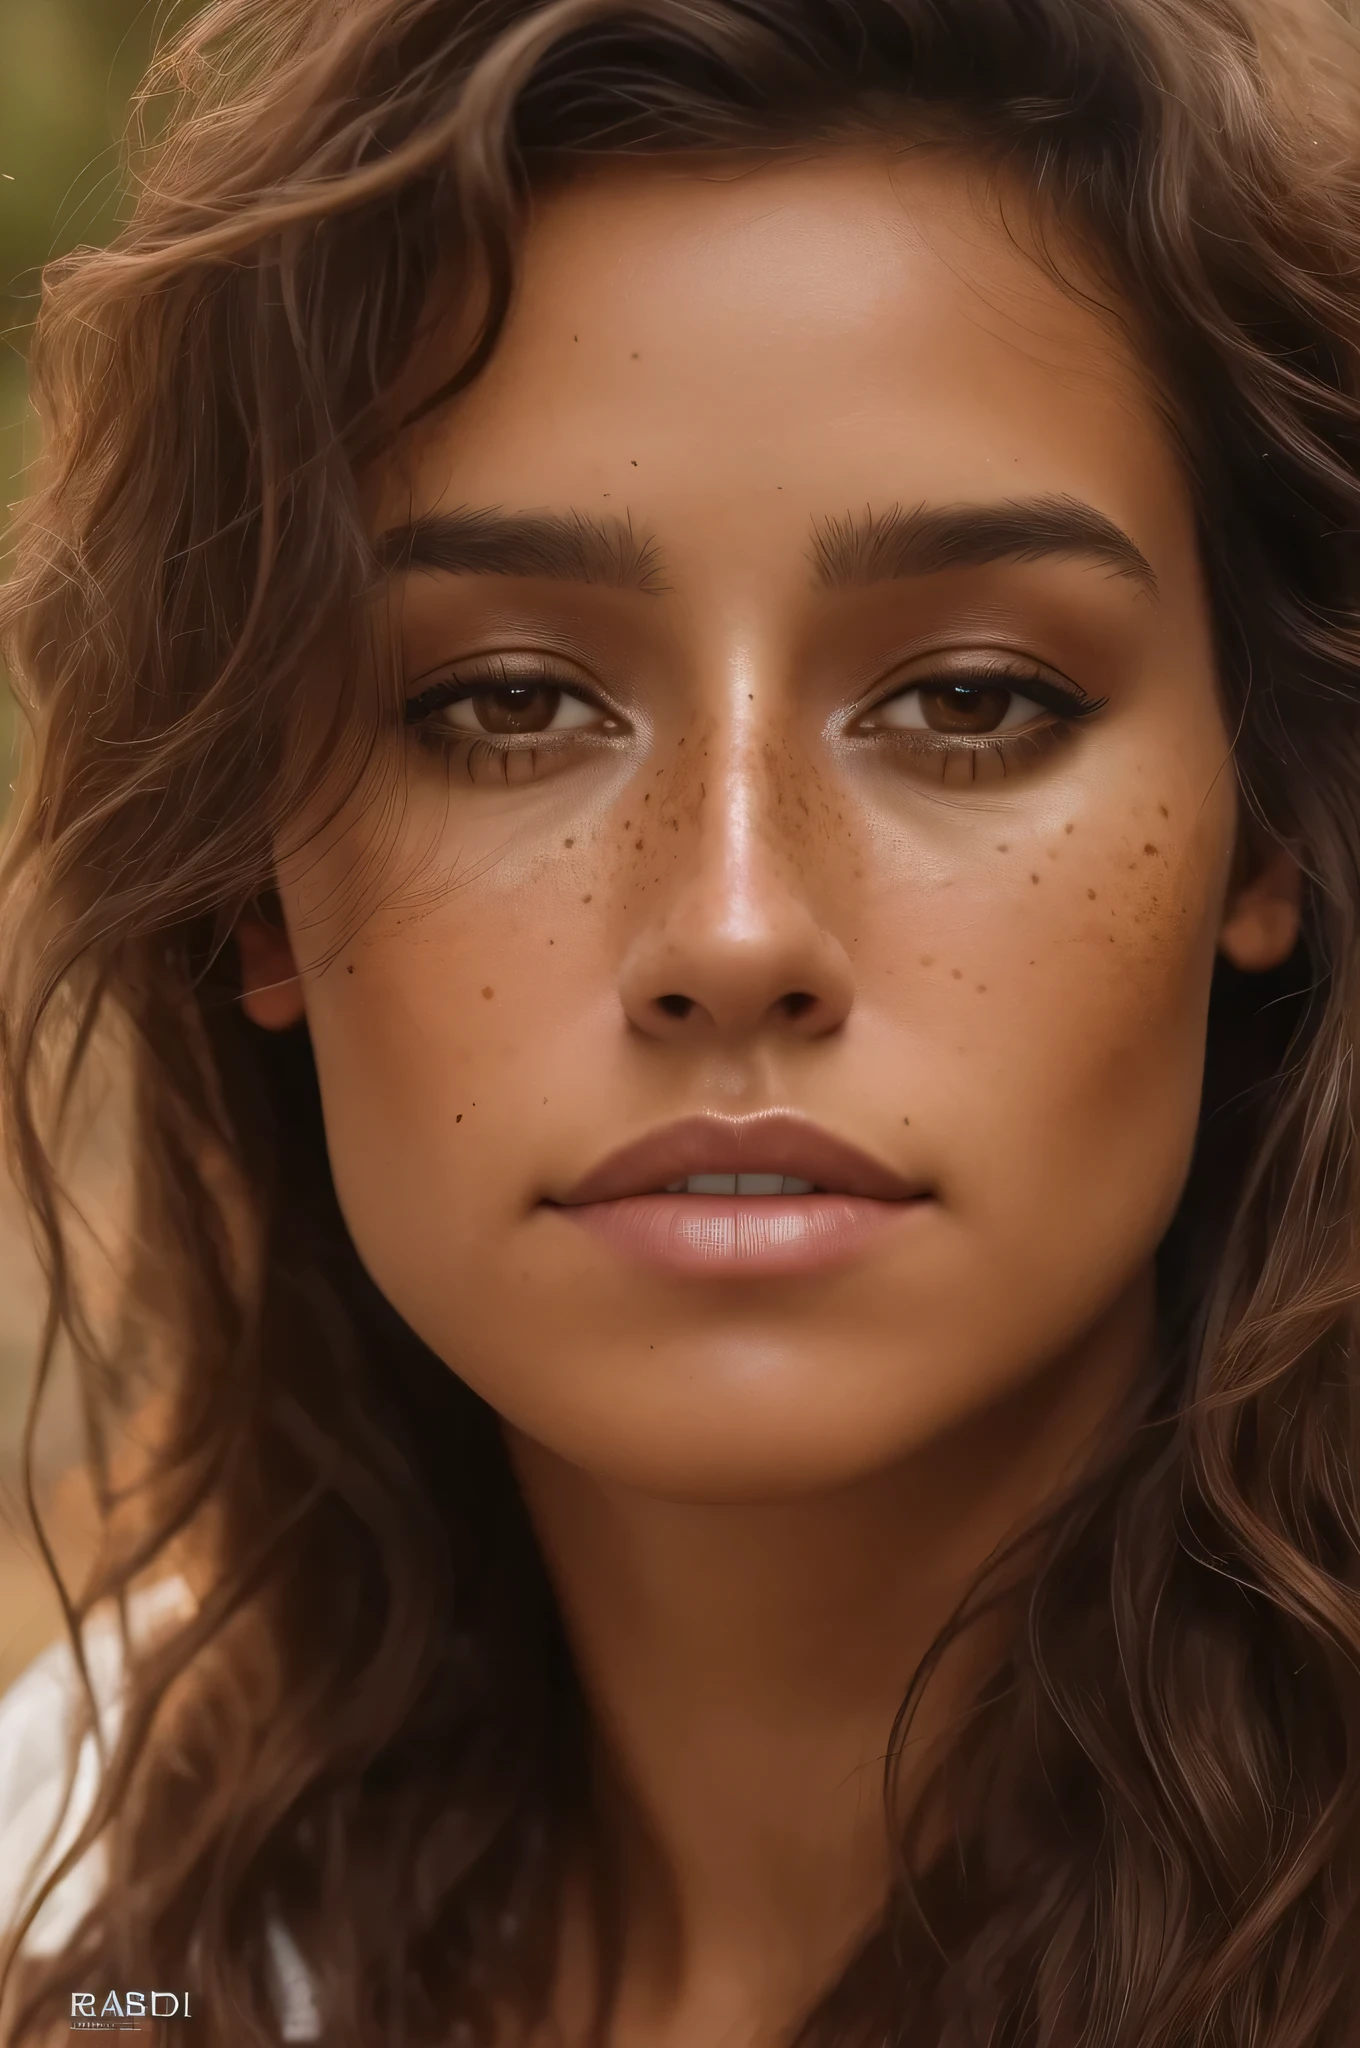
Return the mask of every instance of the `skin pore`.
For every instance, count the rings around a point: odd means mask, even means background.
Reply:
[[[510,326],[487,374],[452,406],[421,421],[372,485],[374,534],[394,570],[376,625],[392,635],[416,718],[384,738],[401,803],[360,792],[328,823],[304,817],[278,857],[286,936],[251,917],[239,929],[249,1014],[263,1027],[310,1026],[339,1198],[362,1259],[404,1318],[498,1412],[561,1599],[599,1730],[627,1905],[617,2041],[685,2048],[777,2040],[874,1919],[887,1871],[879,1770],[892,1719],[917,1660],[984,1558],[1060,1481],[1149,1352],[1153,1255],[1178,1202],[1194,1138],[1214,954],[1255,970],[1285,959],[1297,937],[1298,869],[1280,852],[1234,864],[1240,817],[1186,485],[1150,379],[1126,334],[1036,261],[1026,207],[953,158],[863,147],[740,166],[698,159],[592,170],[537,204]],[[570,1215],[565,1198],[613,1152],[682,1119],[790,1112],[858,1148],[913,1189],[866,1238],[812,1271],[666,1264]],[[587,1993],[569,1938],[561,2010],[569,2036]],[[942,1727],[958,1694],[942,1683],[920,1725]]]

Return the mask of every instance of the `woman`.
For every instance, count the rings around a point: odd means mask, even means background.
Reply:
[[[11,1132],[96,1430],[136,1423],[95,1572],[71,1597],[73,1652],[7,1708],[13,1740],[82,1736],[81,1654],[108,1709],[107,1756],[15,1914],[6,2039],[34,2043],[134,1986],[183,1988],[198,2040],[1060,2048],[1314,2048],[1354,2040],[1360,1713],[1355,1055],[1360,849],[1357,44],[1339,15],[1220,0],[219,0],[164,57],[150,89],[175,95],[119,241],[50,279],[34,356],[49,445],[7,602],[10,660],[34,727],[9,857],[4,1056]],[[83,1313],[54,1148],[57,1100],[105,1029],[129,1047],[138,1207],[117,1326]],[[124,1655],[99,1618],[136,1587]]]

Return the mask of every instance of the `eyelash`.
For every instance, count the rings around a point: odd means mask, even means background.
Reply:
[[[938,764],[942,782],[967,761],[972,782],[990,760],[1004,777],[1015,766],[1040,757],[1073,733],[1079,723],[1104,709],[1109,698],[1092,699],[1072,686],[1000,660],[933,672],[887,692],[858,715],[862,721],[921,690],[1000,688],[1049,712],[1056,723],[995,736],[936,733],[924,728],[878,727],[857,734],[861,739],[892,742],[894,748]],[[513,759],[527,771],[524,780],[534,780],[540,750],[556,751],[586,735],[584,728],[496,737],[434,729],[430,722],[438,711],[510,685],[552,689],[610,715],[589,693],[546,666],[514,668],[506,664],[474,677],[435,682],[405,703],[404,721],[422,747],[447,759],[460,757],[469,781],[482,780],[488,770],[510,780]]]

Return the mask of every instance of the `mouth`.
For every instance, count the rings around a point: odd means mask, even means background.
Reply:
[[[608,1156],[565,1194],[543,1205],[625,1256],[679,1275],[756,1278],[828,1270],[864,1255],[881,1234],[933,1205],[933,1190],[924,1182],[909,1179],[862,1149],[789,1112],[770,1112],[743,1118],[698,1116],[656,1131]]]

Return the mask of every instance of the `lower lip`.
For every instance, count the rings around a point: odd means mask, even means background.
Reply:
[[[558,1213],[626,1255],[678,1275],[745,1278],[817,1273],[853,1262],[905,1216],[923,1210],[927,1200],[887,1201],[836,1194],[758,1197],[654,1194],[558,1208]]]

